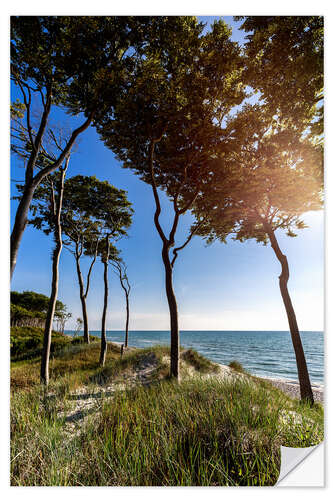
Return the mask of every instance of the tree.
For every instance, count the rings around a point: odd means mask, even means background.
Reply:
[[[74,333],[74,337],[76,337],[79,333],[81,330],[83,325],[83,321],[82,318],[78,317],[76,321],[75,329]]]
[[[17,103],[12,110],[16,119],[25,119],[20,126],[21,132],[14,134],[13,151],[21,156],[24,151],[25,171],[24,189],[17,210],[11,237],[11,277],[15,268],[19,246],[27,223],[29,207],[35,190],[45,177],[60,167],[70,152],[78,136],[87,129],[95,117],[103,113],[105,100],[107,100],[109,108],[113,106],[120,88],[124,83],[125,69],[129,69],[137,49],[146,39],[145,28],[150,22],[150,18],[124,16],[11,16],[11,77],[16,87],[22,92],[22,103]],[[85,119],[66,139],[56,155],[50,157],[45,150],[43,143],[49,118],[54,106],[63,106],[74,116],[84,111]],[[34,124],[32,118],[36,101],[39,101],[40,110]],[[36,163],[40,157],[47,159],[47,164],[36,170]],[[24,141],[22,145],[22,131],[24,131]],[[103,88],[108,90],[106,96],[103,92]]]
[[[32,203],[30,206],[34,217],[28,222],[38,229],[42,229],[45,234],[53,233],[55,245],[52,255],[52,273],[51,294],[48,306],[45,323],[43,341],[43,348],[41,362],[41,370],[40,374],[41,382],[47,386],[49,382],[49,361],[51,345],[52,327],[55,316],[55,312],[57,321],[63,325],[63,330],[66,320],[72,315],[66,312],[66,307],[59,308],[56,312],[56,303],[58,294],[59,276],[59,261],[62,249],[62,237],[61,214],[63,199],[64,185],[64,181],[69,162],[69,155],[63,166],[59,168],[59,173],[47,176],[44,181],[35,189]],[[23,186],[18,186],[21,191]]]
[[[151,38],[132,72],[129,85],[124,88],[115,107],[95,124],[106,145],[114,151],[125,168],[131,168],[144,181],[151,185],[155,204],[154,222],[162,243],[162,257],[165,273],[165,286],[170,315],[171,351],[170,374],[178,379],[179,373],[179,335],[177,303],[173,288],[173,268],[178,252],[191,240],[191,233],[185,243],[176,247],[172,258],[169,253],[173,247],[180,218],[190,209],[204,184],[209,182],[210,161],[222,144],[220,124],[233,107],[241,102],[245,95],[240,80],[242,68],[239,46],[230,40],[231,31],[222,21],[214,23],[211,32],[202,35],[203,26],[193,17],[166,17],[155,18],[151,31]],[[168,232],[163,229],[160,223],[161,206],[159,188],[165,191],[171,202],[173,218]]]
[[[126,302],[126,315],[125,334],[125,338],[124,345],[126,349],[128,346],[128,342],[129,320],[129,296],[131,288],[128,278],[127,271],[127,267],[121,258],[113,260],[112,265],[116,274],[118,275],[122,289],[124,290]]]
[[[300,216],[305,212],[321,209],[322,203],[321,194],[322,180],[319,174],[322,170],[322,155],[321,148],[304,139],[293,129],[274,129],[271,121],[259,106],[245,108],[229,124],[231,148],[229,153],[220,159],[215,168],[215,180],[205,194],[196,201],[195,214],[199,217],[206,216],[205,223],[197,232],[211,241],[218,239],[224,241],[229,233],[236,233],[235,239],[242,241],[251,238],[265,244],[269,241],[275,254],[281,265],[279,280],[280,289],[288,320],[293,345],[295,353],[302,400],[307,400],[313,403],[313,396],[305,357],[295,313],[288,290],[289,268],[287,257],[280,248],[276,234],[277,230],[284,230],[290,238],[296,236],[295,231],[306,227]]]
[[[119,253],[117,249],[111,244],[110,239],[113,233],[107,233],[99,248],[99,251],[104,268],[103,278],[104,280],[104,298],[102,319],[101,332],[101,343],[100,358],[99,362],[101,366],[104,366],[106,357],[107,350],[106,331],[106,318],[108,302],[108,270],[109,260],[113,261],[117,258]]]
[[[46,315],[48,308],[50,299],[45,295],[31,291],[25,291],[23,292],[11,291],[11,326],[29,326],[44,327]],[[61,301],[57,300],[55,308],[55,315],[56,315],[67,308]]]
[[[63,231],[67,238],[64,242],[75,257],[84,325],[84,340],[89,344],[88,314],[87,314],[86,301],[89,289],[91,273],[99,252],[99,247],[107,234],[114,239],[126,234],[126,229],[130,226],[132,213],[131,204],[127,199],[126,192],[118,189],[111,185],[106,181],[100,181],[95,177],[82,176],[78,175],[67,180],[64,187],[63,220]],[[87,275],[85,288],[80,263],[82,255],[90,256],[92,260]]]
[[[58,312],[55,312],[54,317],[56,324],[57,331],[63,334],[64,334],[65,326],[66,322],[72,317],[72,313],[68,312],[66,307],[62,310]]]
[[[301,130],[309,126],[312,120],[311,130],[316,137],[321,136],[323,132],[323,82],[324,22],[323,16],[237,16],[235,20],[242,20],[241,29],[248,33],[245,47],[247,55],[247,71],[245,76],[253,88],[260,91],[261,98],[270,111],[271,116],[278,114]]]

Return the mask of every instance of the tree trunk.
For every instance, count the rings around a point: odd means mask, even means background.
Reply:
[[[24,191],[18,206],[17,211],[15,216],[15,220],[11,235],[10,248],[10,277],[12,278],[15,269],[17,258],[18,251],[22,237],[28,221],[28,213],[35,189],[31,186],[27,186]]]
[[[162,257],[165,269],[165,285],[170,314],[170,330],[171,336],[170,349],[170,376],[179,380],[179,348],[180,350],[179,339],[178,316],[177,304],[173,288],[172,273],[172,268],[169,256],[169,246],[164,242],[162,252]]]
[[[128,338],[129,320],[129,297],[127,291],[125,292],[126,296],[126,321],[125,338],[125,347],[128,347]]]
[[[80,267],[80,258],[76,253],[75,257],[76,261],[76,266],[78,279],[79,283],[80,293],[80,298],[82,307],[82,311],[84,328],[84,342],[88,344],[90,343],[88,324],[88,320],[86,304],[86,300],[84,292],[84,287],[82,275]]]
[[[295,354],[300,388],[301,400],[310,402],[310,404],[314,404],[313,394],[312,390],[302,343],[294,310],[287,286],[289,278],[289,269],[287,257],[282,253],[273,230],[270,228],[267,230],[271,245],[277,257],[280,262],[282,271],[279,280],[280,289],[284,304],[288,319],[291,336]]]
[[[105,326],[106,322],[106,318],[108,298],[108,258],[107,258],[104,263],[104,302],[102,318],[101,339],[100,364],[102,366],[104,366],[107,351],[106,332]]]
[[[59,274],[59,261],[62,247],[61,213],[64,184],[64,179],[67,167],[61,171],[61,177],[59,185],[59,197],[55,217],[55,221],[56,223],[54,235],[56,243],[52,258],[52,280],[51,293],[45,324],[43,342],[43,347],[41,363],[40,381],[47,386],[49,382],[49,362],[51,343],[52,327],[58,292]]]

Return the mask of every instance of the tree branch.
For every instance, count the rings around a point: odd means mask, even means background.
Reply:
[[[188,237],[185,241],[184,244],[179,247],[173,249],[173,258],[171,262],[171,267],[173,267],[176,260],[178,256],[178,252],[186,247],[198,230],[202,225],[206,219],[204,219],[198,223],[190,233]]]
[[[92,121],[94,116],[95,111],[93,111],[86,120],[81,126],[74,130],[70,138],[62,152],[56,161],[50,166],[43,169],[34,177],[33,182],[34,186],[37,186],[43,179],[45,177],[59,167],[65,158],[70,152],[73,145],[78,135],[88,128]]]
[[[165,245],[168,241],[165,235],[159,222],[159,216],[161,212],[161,207],[158,193],[154,175],[154,152],[155,144],[159,140],[151,140],[149,148],[150,149],[149,156],[150,172],[151,178],[151,182],[156,208],[154,215],[154,222],[160,237]]]

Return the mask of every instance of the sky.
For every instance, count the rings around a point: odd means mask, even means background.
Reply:
[[[280,266],[271,247],[258,244],[253,240],[242,243],[229,240],[226,245],[217,242],[209,246],[200,237],[194,237],[190,244],[180,253],[174,268],[174,286],[178,304],[180,330],[288,330],[288,325],[279,289],[278,279]],[[130,330],[169,330],[169,316],[164,287],[164,270],[161,258],[161,241],[153,224],[154,202],[151,187],[138,179],[131,171],[123,169],[110,150],[104,146],[93,128],[89,128],[79,139],[78,150],[72,155],[68,171],[68,177],[76,175],[95,175],[101,180],[106,180],[118,188],[126,190],[135,211],[128,237],[117,243],[128,268],[128,275],[132,288],[130,298]],[[281,232],[277,233],[280,246],[289,259],[290,273],[289,289],[294,305],[300,330],[323,330],[324,252],[323,229],[323,212],[307,213],[304,218],[310,227],[299,232],[298,238],[290,238]],[[52,237],[28,226],[23,237],[12,282],[12,291],[33,290],[46,295],[50,294]],[[67,330],[73,328],[77,317],[82,317],[74,258],[65,248],[61,256],[60,269],[59,298],[72,314],[72,319],[66,325]],[[93,271],[90,290],[87,300],[90,330],[100,330],[103,301],[103,266],[97,261]],[[110,269],[110,297],[108,307],[107,330],[123,330],[125,321],[125,298],[116,275]],[[176,247],[185,240],[192,218],[186,213],[181,222],[176,241]],[[161,192],[162,206],[161,220],[164,228],[168,229],[170,222],[170,203]],[[15,159],[12,163],[12,179],[23,179],[24,172]],[[234,23],[230,16],[225,20],[233,26],[233,39],[242,42],[245,35],[237,30],[238,23]],[[55,113],[54,119],[64,122],[70,119],[61,113]],[[18,202],[11,201],[12,223]],[[85,273],[89,265],[89,259],[83,259],[82,266]],[[202,21],[210,23],[214,17],[202,17]],[[14,195],[16,182],[11,182]],[[14,91],[11,98],[17,97]]]

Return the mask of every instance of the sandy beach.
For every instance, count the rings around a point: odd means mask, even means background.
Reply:
[[[284,392],[289,396],[293,398],[300,399],[300,394],[299,385],[297,382],[290,380],[275,379],[267,378],[263,378]],[[315,401],[320,401],[322,404],[324,401],[324,390],[323,386],[318,386],[313,384],[312,386],[313,394]]]

